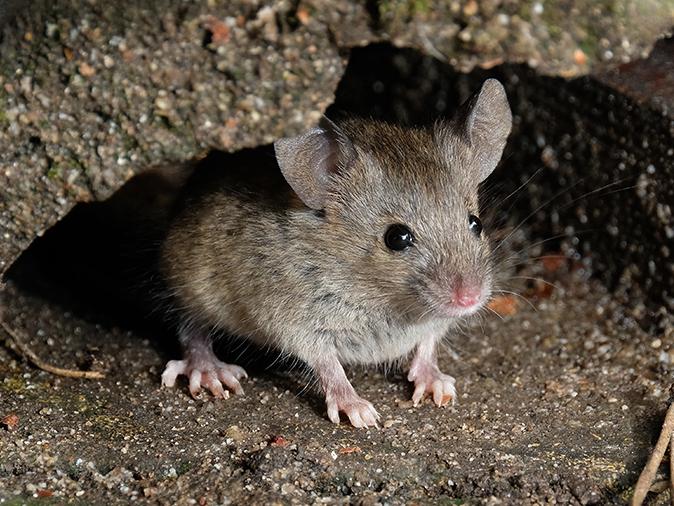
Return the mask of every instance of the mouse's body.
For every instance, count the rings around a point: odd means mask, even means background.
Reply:
[[[439,406],[455,398],[454,379],[437,369],[436,345],[460,319],[478,310],[491,295],[491,250],[478,218],[477,185],[496,167],[510,129],[511,116],[501,84],[490,79],[452,123],[438,124],[432,129],[405,129],[372,121],[350,120],[336,125],[327,121],[304,135],[275,142],[276,161],[270,154],[265,164],[242,155],[234,165],[202,173],[186,189],[186,199],[169,232],[162,250],[162,271],[181,321],[180,332],[186,359],[168,362],[162,382],[171,387],[179,374],[188,375],[193,396],[204,386],[217,396],[227,397],[225,386],[239,393],[242,368],[220,362],[211,351],[211,330],[218,329],[300,358],[314,370],[326,395],[329,418],[336,423],[342,410],[356,426],[376,425],[377,413],[372,405],[358,396],[346,377],[341,364],[371,364],[394,361],[414,353],[408,379],[415,382],[414,403],[430,392]]]

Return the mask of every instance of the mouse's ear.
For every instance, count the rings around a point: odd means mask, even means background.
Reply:
[[[483,84],[480,90],[462,105],[456,119],[458,128],[469,145],[477,163],[479,172],[478,177],[479,183],[487,178],[496,167],[501,158],[507,139],[512,127],[512,115],[504,88],[497,79],[487,79]]]
[[[338,173],[355,158],[355,150],[350,140],[332,121],[324,117],[318,126],[299,136],[291,138],[283,138],[276,141],[274,147],[278,164],[286,180],[304,203],[314,209],[323,209],[331,180],[331,176]]]

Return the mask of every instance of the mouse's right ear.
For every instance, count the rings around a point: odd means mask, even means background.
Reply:
[[[315,209],[323,209],[333,175],[338,173],[346,167],[355,157],[355,150],[350,140],[333,122],[324,117],[318,126],[297,137],[279,139],[273,144],[278,164],[285,178],[302,201],[309,207]]]

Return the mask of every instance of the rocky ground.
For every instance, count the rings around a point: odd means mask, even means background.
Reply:
[[[502,316],[487,313],[449,341],[440,363],[458,379],[459,396],[455,406],[440,409],[427,402],[415,409],[409,400],[412,391],[401,371],[352,370],[353,384],[362,395],[374,402],[382,417],[381,429],[357,430],[344,423],[338,427],[327,421],[323,403],[294,373],[254,366],[244,386],[247,395],[223,401],[190,398],[183,383],[176,391],[159,388],[163,364],[177,352],[165,337],[96,323],[22,291],[12,282],[5,319],[30,337],[28,342],[52,363],[73,367],[89,364],[108,373],[106,379],[90,381],[58,378],[31,368],[5,349],[0,350],[0,392],[5,426],[0,431],[0,499],[18,505],[34,497],[87,504],[124,503],[132,499],[170,504],[624,504],[649,451],[668,400],[668,379],[674,370],[674,353],[657,337],[643,331],[604,287],[587,278],[587,271],[572,262],[549,257],[526,269],[522,274],[547,280],[522,285],[526,299],[503,299],[495,308]]]

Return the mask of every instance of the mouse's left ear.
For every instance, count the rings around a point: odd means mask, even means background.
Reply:
[[[351,163],[356,155],[353,145],[346,135],[340,130],[338,126],[324,116],[318,126],[296,137],[279,139],[273,144],[278,164],[286,180],[304,203],[314,209],[323,209],[333,175],[337,174]]]
[[[468,144],[477,166],[479,172],[476,179],[480,182],[487,178],[496,167],[501,158],[508,137],[512,127],[512,115],[504,88],[497,79],[487,79],[483,84],[480,90],[476,93],[462,105],[452,125],[454,131],[459,133]]]

